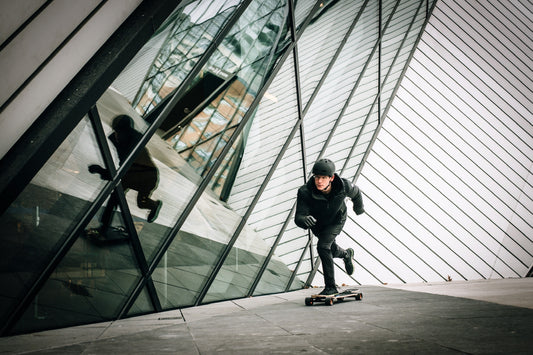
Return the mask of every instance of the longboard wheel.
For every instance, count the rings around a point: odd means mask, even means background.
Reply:
[[[313,299],[310,297],[306,297],[305,300],[305,304],[306,306],[310,306],[313,305]]]
[[[331,306],[333,305],[333,298],[328,297],[327,299],[326,297],[325,303],[326,305]]]
[[[360,293],[356,295],[355,298],[357,300],[362,300],[363,296],[363,295],[364,294]]]

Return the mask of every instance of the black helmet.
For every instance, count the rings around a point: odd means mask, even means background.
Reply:
[[[314,175],[329,176],[329,177],[333,176],[335,171],[335,167],[334,163],[330,160],[325,158],[316,161],[313,167],[312,172]]]
[[[130,116],[126,115],[119,115],[114,118],[112,122],[112,126],[113,130],[118,131],[125,131],[133,128],[134,124],[133,120]]]

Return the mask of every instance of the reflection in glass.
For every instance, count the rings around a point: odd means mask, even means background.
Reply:
[[[36,330],[53,328],[59,325],[64,326],[103,321],[116,318],[141,274],[132,256],[132,252],[128,240],[124,238],[121,242],[103,243],[98,240],[94,240],[89,236],[81,235],[47,281],[23,316],[17,327],[16,331]]]
[[[208,47],[216,34],[225,24],[231,15],[239,5],[239,1],[221,1],[215,2],[208,0],[196,2],[186,7],[182,13],[177,13],[170,17],[160,29],[158,33],[164,33],[165,37],[164,42],[152,65],[140,89],[133,100],[133,105],[141,115],[145,115],[176,89],[180,85]],[[154,39],[158,39],[157,33]]]
[[[144,314],[153,312],[154,310],[150,297],[149,292],[145,286],[141,292],[136,299],[134,303],[128,312],[128,316],[132,316]]]
[[[93,177],[87,169],[87,162],[91,161],[103,164],[92,126],[87,118],[84,118],[61,145],[21,194],[0,219],[3,228],[2,237],[2,247],[0,251],[2,286],[0,293],[3,299],[1,304],[10,307],[28,288],[48,263],[104,185],[105,181]],[[33,328],[44,322],[43,317],[48,317],[37,302],[28,315],[28,327]],[[6,308],[1,311],[3,320],[13,308]]]
[[[125,191],[132,190],[137,191],[137,207],[148,210],[147,222],[152,223],[157,217],[162,204],[162,200],[154,201],[151,197],[152,193],[157,187],[159,177],[159,173],[146,147],[142,147],[133,162],[121,179],[122,186]],[[135,129],[133,120],[130,116],[122,114],[114,117],[112,123],[113,133],[108,137],[117,151],[121,165],[131,152],[143,135]],[[113,193],[110,197],[102,214],[101,219],[100,231],[104,234],[110,226],[114,212],[119,203],[119,199],[117,194]],[[110,174],[108,170],[97,164],[90,164],[88,170],[92,173],[100,175],[100,179],[110,179]]]
[[[201,177],[193,171],[183,158],[162,139],[159,131],[150,140],[146,146],[141,148],[133,162],[121,180],[122,187],[125,191],[127,204],[144,253],[148,262],[152,259],[187,204],[197,187]],[[101,113],[103,126],[107,133],[107,139],[112,154],[118,162],[119,167],[142,137],[138,132],[146,129],[147,123],[134,111],[125,98],[111,88],[98,100],[98,106]],[[116,219],[120,215],[117,205],[117,195],[112,195],[99,213],[91,222],[89,228],[95,228],[99,231],[102,225],[113,228],[125,228],[123,222]],[[121,128],[122,123],[126,126]]]
[[[286,24],[288,11],[285,1],[253,1],[211,57],[205,67],[179,101],[171,114],[162,124],[163,135],[202,177],[206,173],[216,160],[231,135],[231,131],[240,123],[274,63],[276,58],[274,54],[286,43],[279,41],[287,35]],[[140,99],[137,109],[143,116],[154,104],[153,93],[158,93],[161,98],[158,102],[162,104],[167,103],[161,93],[170,94],[183,79],[187,71],[183,70],[191,60],[197,61],[188,54],[190,48],[195,48],[197,41],[185,40],[187,35],[193,35],[194,39],[204,38],[212,27],[220,28],[233,8],[229,8],[202,23],[190,23],[179,17],[180,22],[169,36],[168,46],[161,52],[152,69],[158,71],[153,77],[159,80],[150,79],[149,84],[143,86],[141,96],[149,99]],[[221,174],[212,188],[221,193],[231,181],[225,181],[226,174]],[[238,154],[230,154],[234,159],[225,165],[228,172],[232,165],[238,164]],[[203,2],[196,7],[196,11],[207,6],[211,9],[216,5]],[[232,150],[237,150],[240,143],[236,143]],[[168,68],[168,72],[163,73],[161,68]],[[181,79],[175,80],[178,75]]]
[[[260,197],[248,222],[247,227],[241,231],[237,240],[204,300],[208,302],[222,299],[227,292],[233,297],[242,297],[246,295],[269,251],[290,209],[281,202],[286,200],[290,190],[297,187],[301,171],[290,167],[291,155],[285,155],[282,149],[290,136],[291,132],[297,132],[298,110],[296,96],[296,80],[294,76],[294,62],[291,54],[285,62],[260,104],[248,129],[247,140],[243,148],[241,167],[236,173],[234,186],[228,200],[228,204],[238,215],[243,215],[247,212],[257,195],[259,188],[280,154],[284,157],[274,172],[270,182]],[[290,275],[291,273],[283,263],[275,256],[272,260],[273,267],[267,272],[271,275]],[[288,149],[292,153],[299,145],[299,135],[292,139]],[[267,231],[270,226],[278,226]]]

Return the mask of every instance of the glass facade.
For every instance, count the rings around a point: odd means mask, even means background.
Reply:
[[[309,285],[318,267],[312,237],[292,223],[296,189],[306,181],[311,163],[324,154],[336,161],[340,175],[355,180],[434,3],[427,0],[337,1],[229,0],[225,1],[195,1],[171,15],[89,111],[0,219],[4,232],[2,253],[2,282],[0,318],[8,335],[108,320],[229,299],[294,290]]]

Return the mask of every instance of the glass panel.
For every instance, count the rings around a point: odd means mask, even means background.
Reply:
[[[231,135],[231,129],[238,125],[248,110],[258,91],[275,62],[276,58],[275,54],[286,45],[279,41],[287,31],[286,26],[288,11],[284,0],[253,1],[226,38],[215,52],[202,72],[196,80],[196,86],[188,90],[184,97],[194,97],[201,96],[202,100],[208,99],[208,102],[194,109],[186,108],[190,115],[182,121],[183,125],[171,132],[167,139],[175,148],[196,170],[200,175],[204,175],[218,157],[219,153]],[[210,95],[193,95],[197,85],[206,86],[206,76],[219,77],[218,89],[209,91]],[[225,174],[218,174],[218,180],[211,187],[220,192],[230,190],[232,181],[226,181]],[[238,155],[229,154],[235,162],[228,162],[223,166],[231,174],[231,167],[238,163]],[[235,143],[232,153],[236,151],[240,141]]]
[[[309,273],[312,271],[313,265],[311,258],[311,249],[314,248],[314,244],[304,250],[300,250],[304,252],[303,258],[297,271],[297,274],[292,283],[289,290],[296,290],[306,286],[305,283],[307,280]],[[317,252],[313,251],[313,256],[315,256]],[[313,285],[308,285],[311,286]]]
[[[275,256],[270,261],[265,272],[262,277],[254,293],[256,295],[265,293],[284,292],[295,268],[304,250],[303,250],[309,238],[306,231],[299,228],[295,228],[284,232],[275,252]],[[302,280],[296,277],[291,286],[297,284],[301,289],[304,285],[305,279]],[[289,225],[293,225],[292,220]],[[281,265],[285,265],[282,270]]]
[[[300,141],[300,135],[297,133],[270,181],[262,197],[253,212],[249,220],[250,226],[262,236],[269,247],[274,244],[286,220],[290,218],[287,228],[294,224],[289,214],[294,205],[294,199],[297,190],[304,182],[302,165],[294,163],[296,158],[302,156]],[[265,272],[262,276],[261,282],[265,282],[275,289],[284,290],[293,271],[289,265],[297,262],[299,256],[285,254],[281,247],[287,237],[297,240],[301,239],[308,240],[307,233],[298,228],[295,234],[285,230],[279,241],[274,254]],[[282,264],[287,265],[282,269]]]
[[[276,58],[274,54],[276,41],[285,27],[287,10],[284,1],[254,1],[248,8],[207,64],[205,68],[219,68],[234,75],[236,79],[231,82],[224,91],[207,105],[184,129],[188,136],[178,137],[179,132],[169,140],[175,146],[192,147],[188,150],[183,150],[181,154],[187,154],[187,160],[195,169],[197,174],[203,175],[210,169],[233,134],[234,126],[238,124],[245,115]],[[211,189],[205,192],[188,218],[167,254],[167,265],[162,260],[153,276],[159,293],[164,285],[171,284],[183,290],[183,295],[174,294],[170,297],[165,297],[169,307],[187,305],[194,302],[194,298],[201,288],[204,278],[208,276],[220,252],[233,234],[235,227],[240,223],[240,215],[229,206],[214,198],[213,191],[230,191],[234,179],[226,179],[227,175],[232,177],[241,160],[243,143],[248,140],[250,128],[245,128],[232,146],[210,183]],[[196,252],[180,258],[183,242],[190,243]],[[268,164],[265,160],[263,168],[268,168]],[[294,95],[291,105],[296,104]]]
[[[121,230],[116,230],[108,233],[112,240],[101,240],[90,235],[79,237],[75,243],[50,277],[16,326],[14,331],[32,331],[108,320],[116,318],[128,296],[140,276],[137,266],[132,257],[132,252],[127,234]]]
[[[298,127],[294,128],[298,118],[298,110],[296,104],[296,96],[293,57],[289,56],[261,102],[249,131],[240,166],[235,179],[235,183],[228,200],[229,207],[241,216],[245,213],[257,195],[257,191],[266,177],[279,154],[284,154],[284,158],[279,164],[248,221],[248,225],[241,233],[204,301],[208,302],[221,299],[229,292],[232,297],[242,297],[247,293],[274,241],[291,208],[288,192],[297,186],[301,171],[288,163],[294,160],[294,155],[288,155],[281,151],[291,132],[298,132]],[[276,269],[269,270],[279,275],[291,274],[283,263],[274,258],[277,262]],[[300,142],[297,134],[288,149],[290,153],[296,152]]]
[[[93,129],[87,117],[85,116],[25,189],[0,218],[2,229],[2,248],[0,248],[0,281],[2,285],[0,292],[1,298],[0,321],[5,321],[14,306],[29,289],[40,273],[44,269],[65,239],[104,185],[105,181],[99,179],[90,174],[87,167],[89,161],[102,163]]]
[[[215,230],[216,226],[208,223],[211,217],[217,217],[210,212],[214,207],[204,205],[206,201],[201,200],[200,204],[204,206],[193,211],[183,229],[194,230],[195,232],[180,231],[172,244],[154,272],[152,277],[163,308],[172,308],[178,305],[193,305],[201,288],[202,283],[224,246],[217,238],[221,231]],[[222,206],[218,206],[213,209],[220,210]]]
[[[153,312],[154,310],[147,288],[145,287],[138,296],[135,302],[130,309],[127,314],[129,316],[133,316],[140,315]]]
[[[182,13],[175,13],[169,18],[152,39],[130,65],[139,65],[139,71],[145,72],[146,76],[133,101],[133,105],[140,114],[144,116],[176,89],[180,85],[208,47],[216,35],[220,31],[236,9],[240,6],[240,1],[216,1],[205,0],[196,2],[186,7]],[[139,75],[134,73],[116,80],[117,87],[126,86],[132,75]],[[153,53],[154,59],[151,66],[147,71],[146,61],[142,59],[147,57],[145,51]]]

